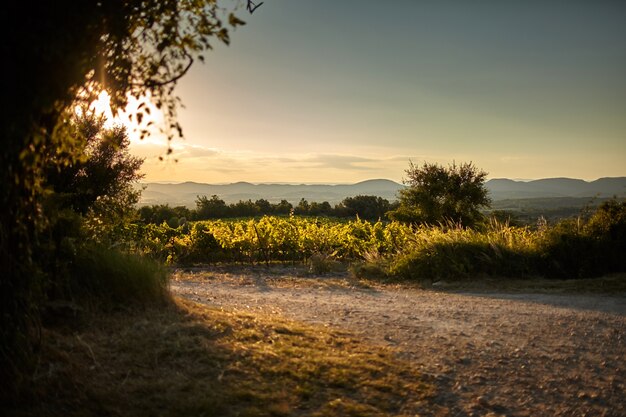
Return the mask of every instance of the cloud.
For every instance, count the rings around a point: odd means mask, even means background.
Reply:
[[[361,155],[322,153],[286,153],[277,154],[248,151],[230,151],[182,143],[175,143],[172,155],[164,161],[159,161],[156,156],[163,155],[166,148],[155,146],[146,146],[147,149],[160,151],[145,160],[144,167],[148,180],[184,181],[189,180],[204,182],[233,182],[238,181],[279,182],[291,181],[310,182],[354,182],[371,178],[395,178],[401,173],[407,162],[407,157]]]
[[[214,157],[220,153],[219,151],[213,148],[209,148],[201,146],[195,145],[190,145],[184,144],[181,148],[175,151],[175,152],[179,158],[187,157],[190,158],[199,158]]]
[[[371,170],[376,168],[367,165],[367,164],[376,163],[377,159],[348,155],[326,154],[319,154],[303,159],[301,162],[314,164],[313,167],[320,168],[328,168],[342,170]]]

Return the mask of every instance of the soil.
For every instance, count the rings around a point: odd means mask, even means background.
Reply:
[[[239,311],[263,311],[282,315],[295,320],[327,326],[347,332],[367,343],[392,346],[400,357],[410,360],[437,389],[434,399],[446,416],[626,416],[626,296],[570,294],[566,295],[484,292],[466,293],[425,290],[405,285],[385,285],[360,282],[343,273],[325,277],[306,276],[297,268],[217,268],[177,271],[171,285],[173,293],[208,305]]]

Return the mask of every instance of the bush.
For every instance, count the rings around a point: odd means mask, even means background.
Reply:
[[[480,208],[489,206],[491,202],[485,184],[487,173],[477,168],[471,163],[453,164],[447,167],[436,164],[424,163],[421,167],[410,162],[409,167],[405,172],[408,178],[405,182],[407,187],[399,191],[398,200],[399,205],[397,209],[388,213],[389,218],[398,221],[419,224],[428,224],[432,225],[449,222],[458,223],[466,227],[473,227],[483,220]]]
[[[597,209],[586,223],[576,220],[568,220],[560,223],[546,231],[541,242],[541,255],[546,275],[561,278],[581,278],[598,276],[612,272],[618,272],[626,270],[626,202],[619,202],[615,200],[611,200],[604,203]]]
[[[104,247],[100,245],[94,245],[86,248],[78,254],[71,273],[71,285],[73,293],[78,297],[94,301],[98,304],[118,305],[135,304],[145,304],[165,301],[167,296],[168,273],[163,266],[150,259],[134,254],[123,253],[115,249]]]
[[[446,279],[470,279],[479,276],[525,276],[532,275],[534,260],[532,254],[516,251],[510,248],[483,239],[443,242],[434,242],[419,250],[400,255],[392,262],[389,272],[394,276],[407,279],[430,280],[436,281]]]

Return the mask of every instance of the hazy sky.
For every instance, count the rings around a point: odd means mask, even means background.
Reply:
[[[409,160],[444,163],[471,161],[488,172],[490,178],[506,177],[528,179],[565,176],[588,179],[626,174],[626,1],[399,1],[265,0],[252,16],[243,10],[238,14],[249,23],[231,34],[231,47],[218,46],[179,83],[178,92],[187,108],[179,112],[187,140],[173,143],[179,162],[157,162],[154,156],[163,152],[163,146],[150,141],[132,145],[136,153],[149,157],[144,164],[147,181],[252,182],[353,182],[373,178],[401,180]]]

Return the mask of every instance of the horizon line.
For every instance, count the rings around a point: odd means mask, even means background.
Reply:
[[[140,181],[139,184],[148,184],[177,185],[187,183],[193,183],[209,185],[232,185],[242,183],[253,185],[328,185],[332,186],[341,185],[353,185],[371,181],[390,181],[398,184],[403,185],[403,181],[398,181],[386,178],[372,178],[353,182],[321,182],[317,181],[313,182],[299,181],[249,181],[241,180],[230,182],[204,182],[192,180],[176,181]],[[626,178],[626,175],[622,176],[607,176],[590,179],[567,177],[562,177],[525,178],[514,178],[498,177],[488,178],[487,181],[496,180],[509,180],[519,182],[529,182],[543,180],[555,180],[559,179],[574,180],[578,180],[586,182],[593,182],[602,179],[607,179]]]

